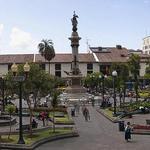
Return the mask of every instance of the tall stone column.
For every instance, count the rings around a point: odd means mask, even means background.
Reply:
[[[72,53],[72,74],[74,75],[78,75],[80,74],[79,65],[79,58],[78,54],[79,40],[82,38],[80,37],[79,36],[77,30],[77,23],[78,25],[77,19],[78,17],[75,13],[75,11],[72,20],[71,18],[72,24],[72,33],[70,38],[68,39],[71,41]]]
[[[78,16],[77,16],[74,11],[74,14],[72,20],[71,18],[72,24],[72,32],[71,37],[69,37],[70,42],[71,40],[72,56],[72,65],[71,72],[66,72],[65,70],[65,72],[68,76],[68,81],[70,81],[70,85],[66,88],[65,92],[68,93],[73,93],[71,94],[76,93],[86,93],[86,89],[82,87],[81,83],[82,77],[82,75],[79,69],[79,53],[78,55],[79,39],[80,41],[81,37],[79,37],[77,30],[77,24],[78,24],[77,20]],[[79,94],[76,94],[73,96],[77,96]]]

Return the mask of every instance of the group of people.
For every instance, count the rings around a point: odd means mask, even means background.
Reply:
[[[101,108],[111,107],[111,103],[110,102],[109,97],[108,97],[104,99],[101,104]]]
[[[82,106],[82,113],[85,119],[85,121],[91,120],[90,119],[90,114],[88,109],[85,105],[84,103]],[[73,108],[71,108],[71,116],[73,117],[77,116],[75,115],[80,113],[80,104],[75,103]]]

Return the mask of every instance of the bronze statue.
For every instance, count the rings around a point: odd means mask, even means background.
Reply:
[[[74,14],[72,19],[71,19],[73,27],[72,29],[75,33],[77,31],[77,27],[78,21],[77,20],[78,16],[75,14],[75,10],[74,13]]]

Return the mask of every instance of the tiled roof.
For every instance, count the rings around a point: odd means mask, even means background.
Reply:
[[[4,64],[15,63],[22,63],[29,62],[33,62],[34,56],[34,54],[16,54],[12,55],[0,55],[0,64]]]
[[[60,63],[58,62],[63,63],[68,63],[72,62],[73,58],[72,59],[72,54],[56,54],[55,57],[49,62],[56,63]],[[95,60],[92,54],[88,54],[84,53],[85,54],[79,54],[79,62],[95,62]],[[35,58],[35,62],[47,62],[44,57],[43,58],[40,54],[36,54]]]
[[[127,61],[128,51],[126,48],[123,48],[119,49],[114,47],[104,47],[106,48],[102,48],[99,52],[97,50],[95,53],[97,57],[99,60],[99,62],[107,62],[105,63],[114,62],[125,62]]]
[[[72,61],[72,57],[71,56],[73,55],[69,54],[55,54],[55,56],[50,62],[67,62],[65,63],[70,62]],[[47,60],[44,60],[46,59],[39,54],[36,54],[35,57],[35,62],[49,62]]]
[[[96,50],[95,54],[97,57],[100,63],[102,62],[103,63],[120,62],[126,62],[130,55],[128,50],[125,48],[119,49],[111,47],[105,47],[105,50],[103,51],[97,52]],[[15,63],[13,62],[18,63],[33,62],[34,60],[34,54],[15,54],[13,55],[0,55],[0,64],[4,64]],[[56,54],[54,58],[50,61],[53,63],[71,63],[73,59],[72,56],[72,54]],[[80,53],[79,56],[79,62],[82,63],[92,62],[96,62],[96,61],[92,53]],[[43,63],[47,62],[40,54],[36,54],[35,57],[35,62],[43,62]],[[150,55],[144,54],[139,54],[141,58],[141,60],[143,59],[150,58]]]
[[[79,54],[79,62],[96,62],[96,61],[92,53],[82,53],[84,54]]]

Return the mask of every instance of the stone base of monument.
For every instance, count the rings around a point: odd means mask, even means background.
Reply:
[[[74,85],[72,86],[68,86],[65,90],[66,93],[86,93],[86,89],[81,86],[77,86],[76,84],[76,86]]]
[[[86,93],[86,89],[82,86],[81,87],[81,82],[82,76],[80,75],[73,75],[67,78],[69,78],[71,82],[71,85],[68,86],[65,91],[67,93]]]

